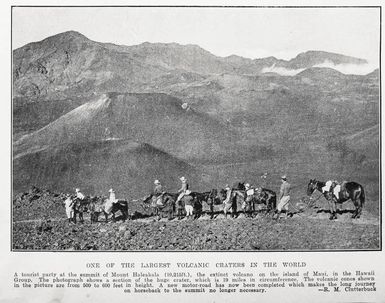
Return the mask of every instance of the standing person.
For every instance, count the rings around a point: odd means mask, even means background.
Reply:
[[[277,209],[276,220],[277,218],[278,220],[283,209],[284,210],[286,214],[286,219],[288,215],[288,208],[290,200],[290,193],[291,185],[288,183],[286,175],[284,175],[281,177],[282,185],[281,183],[280,191],[279,202],[277,206]]]
[[[193,214],[193,197],[189,194],[191,194],[191,191],[190,190],[186,190],[183,197],[182,197],[185,207],[187,220],[191,215],[192,218]]]
[[[73,206],[73,199],[72,199],[70,194],[67,194],[64,202],[66,211],[67,219],[68,217],[68,222],[71,223],[73,222],[74,213]]]
[[[224,201],[223,202],[223,209],[225,217],[227,218],[227,212],[231,209],[232,205],[232,201],[230,201],[231,199],[232,191],[229,185],[226,185],[225,189],[226,191],[226,197]]]
[[[176,203],[178,203],[181,198],[182,200],[182,198],[185,194],[188,189],[189,189],[189,184],[188,186],[187,180],[183,175],[180,179],[182,183],[181,189],[178,190],[178,194],[179,192],[180,194],[177,199]]]
[[[154,208],[158,203],[159,205],[163,204],[162,198],[164,193],[164,191],[160,181],[159,180],[155,180],[154,182],[155,186],[153,193],[153,197],[152,201]]]

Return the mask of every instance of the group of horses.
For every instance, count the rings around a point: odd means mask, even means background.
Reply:
[[[128,207],[128,202],[125,200],[118,200],[114,203],[108,204],[108,200],[103,197],[99,196],[94,197],[86,196],[84,199],[74,198],[73,206],[73,210],[74,214],[73,217],[73,221],[76,225],[77,220],[77,216],[82,224],[84,221],[84,217],[83,215],[86,211],[90,213],[91,224],[98,222],[99,216],[104,213],[105,218],[105,222],[108,222],[108,218],[111,214],[114,222],[116,219],[115,214],[120,211],[123,221],[127,220],[129,216]]]
[[[237,183],[231,190],[230,198],[226,202],[227,192],[224,188],[219,190],[215,189],[203,193],[197,192],[191,192],[190,195],[193,199],[193,207],[194,219],[200,218],[205,204],[209,210],[208,212],[212,220],[215,214],[214,209],[215,205],[223,205],[225,201],[228,205],[224,205],[223,210],[226,218],[229,212],[232,217],[236,217],[238,213],[239,208],[243,209],[246,217],[253,217],[256,211],[256,205],[261,204],[265,205],[265,210],[268,213],[276,208],[276,193],[271,190],[263,188],[260,188],[254,191],[254,194],[246,199],[246,191],[244,183]],[[184,203],[182,199],[177,202],[178,193],[169,193],[167,192],[162,194],[163,202],[162,204],[156,204],[153,194],[151,194],[143,199],[143,205],[145,209],[154,209],[159,220],[165,213],[170,220],[176,215],[180,220],[184,215]]]
[[[211,220],[215,215],[214,206],[219,205],[223,205],[223,211],[226,218],[229,211],[232,217],[237,217],[240,208],[246,217],[254,217],[258,209],[258,205],[262,205],[266,215],[276,210],[277,200],[277,196],[275,192],[269,189],[263,188],[255,188],[251,195],[246,190],[244,183],[239,182],[232,187],[229,198],[227,190],[223,189],[218,190],[216,189],[202,193],[198,192],[191,192],[190,194],[193,199],[193,209],[194,219],[198,218],[202,215],[204,206],[206,204]],[[311,179],[307,187],[307,195],[311,196],[315,190],[318,190],[321,194],[329,203],[330,215],[330,220],[337,219],[337,209],[336,205],[344,202],[350,200],[354,203],[355,210],[351,218],[360,218],[365,200],[365,195],[364,188],[359,184],[355,182],[343,182],[337,197],[330,191],[325,192],[323,189],[327,183]],[[111,214],[114,222],[116,218],[115,213],[120,212],[123,221],[127,220],[129,216],[128,202],[125,200],[118,200],[113,203],[108,204],[108,199],[101,197],[87,197],[82,200],[75,198],[73,206],[74,214],[74,223],[76,223],[76,217],[79,217],[80,222],[84,222],[83,213],[90,211],[91,223],[97,223],[100,214],[104,214],[106,223]],[[166,192],[162,194],[162,203],[157,203],[152,193],[142,200],[142,207],[146,210],[152,210],[159,220],[165,216],[170,220],[176,216],[180,220],[184,215],[184,204],[183,199],[177,202],[178,193],[170,193]]]

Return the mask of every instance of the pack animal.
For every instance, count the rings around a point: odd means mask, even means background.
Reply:
[[[91,223],[95,223],[98,222],[99,215],[102,213],[104,214],[106,223],[108,222],[108,218],[112,213],[112,221],[115,222],[116,220],[116,213],[120,211],[123,221],[127,220],[129,216],[128,211],[128,202],[125,200],[119,199],[114,203],[110,203],[109,200],[101,197],[94,198],[90,204]]]
[[[355,207],[355,210],[351,218],[360,218],[362,211],[363,206],[365,202],[365,192],[363,186],[355,182],[348,182],[346,181],[342,183],[339,192],[336,197],[333,188],[337,185],[332,183],[330,190],[326,191],[322,189],[325,188],[326,182],[318,181],[314,179],[311,179],[308,184],[307,189],[307,195],[311,196],[315,190],[317,190],[322,193],[328,202],[331,215],[330,216],[329,220],[337,219],[336,208],[336,204],[343,203],[350,200],[352,201]]]
[[[266,207],[266,213],[270,213],[272,211],[276,209],[277,199],[276,193],[273,191],[269,189],[263,188],[256,188],[254,189],[249,190],[246,192],[245,207],[245,212],[246,216],[252,216],[256,209],[256,205],[261,204],[265,205]]]
[[[179,194],[169,193],[163,193],[160,197],[156,197],[152,194],[144,198],[142,202],[143,208],[148,209],[152,209],[154,210],[158,220],[162,218],[164,213],[166,213],[168,217],[169,220],[173,219],[175,211],[175,201],[176,201]]]

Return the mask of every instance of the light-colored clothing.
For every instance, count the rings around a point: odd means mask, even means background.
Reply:
[[[330,180],[326,182],[324,187],[322,187],[322,191],[323,193],[331,191],[330,190],[330,188],[332,184],[332,181]]]
[[[180,193],[180,194],[177,199],[176,202],[179,202],[184,196],[189,187],[188,183],[186,182],[182,182],[182,186],[180,190],[177,191]]]
[[[68,219],[72,219],[74,215],[73,204],[73,202],[71,198],[69,197],[64,201],[66,212],[66,214]]]
[[[113,207],[113,203],[115,202],[113,202],[109,199],[107,199],[105,204],[104,207],[104,211],[108,214],[110,214]]]
[[[291,185],[286,181],[284,181],[281,186],[280,191],[280,199],[285,196],[289,196],[290,195]]]
[[[163,189],[162,185],[159,184],[155,186],[154,191],[153,193],[155,197],[157,197],[161,195],[162,193],[163,195]]]
[[[84,200],[85,198],[85,197],[79,190],[76,194],[76,197],[81,200]]]
[[[117,202],[115,194],[115,192],[110,192],[109,200],[113,203]]]
[[[227,189],[226,195],[226,199],[223,201],[224,207],[223,209],[225,214],[229,211],[231,210],[232,204],[230,200],[231,200],[232,191],[230,188],[228,191]]]
[[[185,205],[186,215],[188,216],[193,215],[193,206],[191,205]]]
[[[180,190],[178,190],[178,192],[182,192],[185,193],[189,188],[189,186],[187,182],[182,182],[182,186]]]
[[[280,212],[283,210],[289,211],[288,210],[290,200],[290,196],[288,195],[285,196],[283,196],[280,200],[277,206],[277,210]]]

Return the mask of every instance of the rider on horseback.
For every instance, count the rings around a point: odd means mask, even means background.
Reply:
[[[187,179],[186,178],[182,176],[180,179],[182,183],[182,185],[181,189],[178,190],[178,194],[179,192],[180,194],[177,199],[176,202],[177,203],[182,199],[186,192],[189,188],[189,186],[187,182]]]
[[[108,198],[104,207],[105,212],[108,214],[110,213],[113,207],[113,204],[117,202],[119,200],[117,200],[115,195],[115,191],[111,188],[109,191],[109,200]]]

